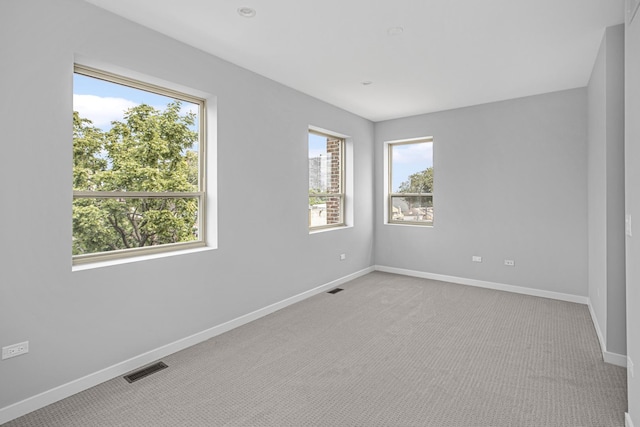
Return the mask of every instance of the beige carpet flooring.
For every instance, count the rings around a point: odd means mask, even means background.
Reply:
[[[334,294],[323,293],[161,360],[170,367],[132,384],[119,377],[6,424],[6,426],[88,427],[95,426],[360,426],[367,427],[384,426],[623,426],[626,407],[626,369],[604,363],[588,309],[583,305],[428,280],[375,272],[343,285],[344,291]]]

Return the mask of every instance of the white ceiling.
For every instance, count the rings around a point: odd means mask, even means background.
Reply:
[[[86,0],[91,3],[300,91],[374,121],[378,121],[578,87],[586,86],[605,27],[624,22],[623,0],[182,0]],[[256,14],[254,18],[242,18],[236,11],[241,7],[255,8]],[[388,29],[402,26],[403,34],[390,36]],[[374,82],[368,86],[362,85],[363,80]]]

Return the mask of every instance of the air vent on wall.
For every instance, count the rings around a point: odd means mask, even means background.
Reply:
[[[143,378],[168,367],[165,363],[161,362],[156,363],[148,366],[132,373],[123,377],[130,383],[132,383]]]
[[[344,289],[338,288],[336,288],[330,291],[328,291],[328,293],[333,294],[335,294],[342,291]]]

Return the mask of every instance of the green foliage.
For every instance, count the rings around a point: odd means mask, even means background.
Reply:
[[[409,180],[404,182],[400,184],[399,188],[398,193],[433,193],[433,167],[430,167],[422,171],[415,173],[409,176]]]
[[[114,121],[110,130],[105,132],[93,126],[90,120],[83,119],[74,111],[74,156],[73,189],[79,191],[160,192],[192,192],[198,190],[198,153],[192,149],[198,140],[198,133],[191,130],[195,122],[195,113],[180,114],[181,102],[169,103],[163,112],[145,104],[138,105],[125,111],[123,121]],[[197,198],[75,198],[73,204],[73,255],[197,240]]]
[[[81,118],[77,112],[73,112],[73,159],[74,163],[73,172],[73,190],[95,190],[99,185],[99,176],[95,175],[107,167],[107,160],[100,155],[105,143],[105,136],[101,130],[92,126],[92,121]]]
[[[433,167],[430,167],[422,171],[410,175],[408,181],[402,182],[399,187],[398,193],[433,193]],[[404,198],[407,203],[410,210],[416,207],[423,208],[433,206],[433,200],[431,196],[408,196]]]
[[[309,205],[312,206],[325,203],[325,199],[324,201],[323,198],[318,197],[314,197],[311,195],[316,194],[318,194],[323,193],[318,189],[310,189],[309,192]]]

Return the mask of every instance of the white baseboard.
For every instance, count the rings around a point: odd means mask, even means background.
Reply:
[[[600,343],[601,350],[604,354],[606,347],[605,341],[596,315],[590,300],[589,299],[588,306],[589,310],[594,327],[595,328],[599,343]]]
[[[419,271],[376,265],[374,270],[385,272],[448,282],[465,285],[504,291],[564,301],[588,305],[588,297],[542,290],[511,285],[452,276],[430,273]]]
[[[634,425],[630,416],[628,412],[625,412],[625,427],[634,427]]]
[[[603,356],[603,360],[607,363],[626,368],[627,366],[627,356],[607,351],[606,343],[594,309],[589,298],[588,306],[592,321],[594,325],[600,346]]]
[[[606,363],[612,364],[621,367],[626,368],[627,366],[627,357],[624,355],[619,354],[606,351],[603,351],[603,358]]]
[[[150,351],[65,384],[0,409],[0,425],[19,417],[114,378],[125,374],[164,357],[214,337],[308,298],[336,287],[340,285],[374,271],[374,267],[369,267],[268,306],[182,339]]]

